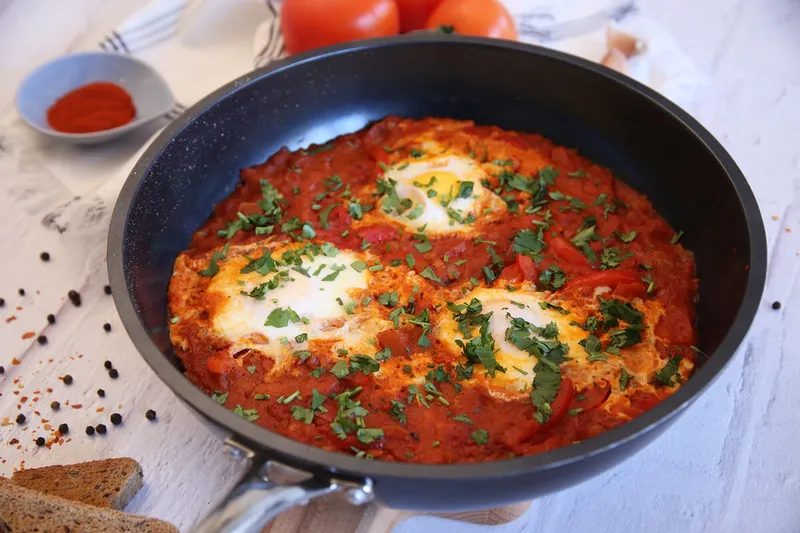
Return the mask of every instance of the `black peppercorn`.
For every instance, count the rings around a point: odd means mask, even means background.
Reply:
[[[112,379],[116,379],[119,377],[119,373],[117,369],[111,368],[108,373],[110,378]]]
[[[156,419],[156,412],[152,409],[148,409],[145,415],[147,419],[151,421]]]
[[[105,284],[104,289],[105,294],[110,295],[111,295],[111,289],[110,285],[106,285]]]
[[[117,425],[121,424],[122,420],[122,416],[118,413],[113,413],[110,417],[110,422],[111,420],[112,424]]]
[[[77,307],[81,306],[81,298],[80,294],[76,291],[71,289],[68,293],[68,297],[73,304]]]
[[[47,316],[47,320],[49,324],[53,324],[56,322],[56,318],[54,314],[48,314]]]
[[[105,397],[105,391],[102,389],[98,389],[97,392],[98,396],[103,397]]]
[[[37,341],[40,345],[44,345],[47,344],[48,340],[46,336],[44,335],[40,335],[37,337]]]
[[[5,372],[5,368],[2,366],[0,366],[0,374],[4,374]]]
[[[58,430],[60,434],[65,435],[69,433],[69,428],[68,424],[64,423],[63,423],[59,425]]]
[[[23,288],[19,288],[21,289],[18,289],[18,292],[20,296],[24,296],[25,294],[25,290]]]
[[[101,435],[106,433],[107,430],[105,425],[103,424],[98,424],[95,428],[96,432]]]
[[[16,423],[19,424],[24,424],[26,420],[26,416],[24,414],[20,413],[16,418]]]
[[[111,331],[111,327],[110,323],[106,323],[103,325],[103,329],[107,332],[109,332]]]
[[[42,252],[40,255],[41,260],[46,262],[50,260],[50,254],[47,252]]]
[[[87,426],[85,430],[86,434],[90,436],[94,435],[95,432],[95,428],[91,426]]]
[[[36,445],[40,447],[44,446],[46,442],[45,438],[40,436],[36,440]]]
[[[777,301],[776,301],[772,303],[772,308],[773,310],[777,310],[781,309],[782,305],[781,302]]]
[[[4,298],[0,298],[0,307],[4,307],[5,306],[5,302]]]
[[[112,369],[113,366],[111,362],[107,360],[104,363],[104,367],[109,370]]]
[[[52,401],[50,405],[51,409],[56,410],[56,411],[60,409],[60,402],[56,401]]]
[[[65,385],[69,385],[72,384],[73,380],[73,377],[70,375],[68,374],[63,376],[62,380]]]

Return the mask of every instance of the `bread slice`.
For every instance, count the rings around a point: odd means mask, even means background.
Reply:
[[[121,510],[139,490],[142,486],[143,475],[141,466],[132,458],[115,458],[75,464],[52,466],[19,471],[13,474],[12,482],[17,485],[43,493],[95,506]]]
[[[179,533],[178,529],[171,524],[160,520],[127,514],[115,510],[100,508],[50,495],[43,494],[14,484],[7,478],[0,478],[0,532],[25,533]]]

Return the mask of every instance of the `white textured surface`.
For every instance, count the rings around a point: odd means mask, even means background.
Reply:
[[[800,261],[799,146],[795,129],[800,121],[800,7],[796,0],[642,0],[646,10],[709,75],[711,82],[692,111],[726,146],[748,176],[762,206],[770,240],[770,272],[762,312],[738,356],[705,395],[658,441],[609,473],[574,488],[535,502],[527,516],[491,532],[738,532],[790,533],[800,531],[800,360],[794,350],[800,340],[800,324],[798,273]],[[2,278],[0,294],[7,302],[0,319],[15,313],[19,320],[0,324],[5,374],[0,380],[0,417],[17,415],[14,377],[21,377],[21,396],[49,386],[56,390],[52,398],[44,394],[36,408],[53,423],[67,422],[78,435],[73,442],[40,451],[32,444],[38,416],[24,433],[14,426],[0,427],[0,475],[24,458],[26,466],[83,460],[103,455],[130,455],[143,462],[148,487],[134,501],[133,510],[171,520],[185,530],[232,482],[237,469],[221,456],[219,442],[182,407],[144,364],[119,326],[111,300],[101,292],[106,278],[102,252],[86,255],[88,240],[102,241],[103,235],[58,233],[39,224],[48,207],[95,186],[138,150],[148,132],[117,146],[79,149],[48,145],[14,125],[0,130],[0,143],[13,157],[0,151],[0,195]],[[60,0],[0,0],[0,118],[11,119],[13,92],[24,74],[42,61],[93,42],[141,4],[133,0],[73,0],[66,10]],[[397,532],[478,533],[489,529],[430,518],[414,518],[397,528]],[[87,423],[107,422],[110,411],[122,412],[126,424],[90,441],[81,433]],[[80,410],[63,408],[58,416],[49,416],[51,399],[83,404]],[[20,338],[24,331],[44,332],[51,340],[46,347]],[[122,377],[111,383],[101,365],[106,358],[113,360]],[[83,306],[75,309],[64,297],[70,287],[83,293]],[[159,411],[159,422],[152,426],[142,415],[151,406]],[[69,389],[56,379],[67,372],[76,378]],[[58,324],[45,329],[45,314],[58,315]],[[54,255],[50,264],[38,262],[42,249]],[[773,299],[784,302],[781,312],[768,309]],[[12,436],[21,439],[22,449],[7,445]],[[102,401],[92,392],[100,386],[108,392]],[[115,329],[108,335],[100,328],[107,320]],[[14,355],[23,362],[18,367],[8,364]],[[17,287],[25,287],[29,295],[17,297]],[[94,413],[102,403],[105,413]]]

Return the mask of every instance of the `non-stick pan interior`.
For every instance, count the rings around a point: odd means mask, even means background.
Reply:
[[[479,44],[421,42],[402,45],[383,45],[316,58],[254,78],[215,102],[211,101],[169,141],[143,176],[131,205],[124,240],[125,277],[142,321],[164,354],[172,354],[166,331],[166,296],[173,260],[188,244],[191,233],[207,219],[214,204],[226,196],[237,183],[239,169],[261,162],[282,146],[301,147],[353,131],[389,114],[411,117],[438,116],[472,120],[509,129],[542,133],[557,143],[576,148],[591,160],[614,169],[614,174],[645,194],[674,227],[685,232],[684,245],[695,252],[700,282],[699,325],[701,349],[711,354],[727,333],[742,301],[749,274],[750,240],[747,219],[760,214],[746,212],[724,166],[691,130],[670,116],[669,112],[610,74],[602,74],[542,55]]]

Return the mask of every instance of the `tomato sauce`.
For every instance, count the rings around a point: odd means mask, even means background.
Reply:
[[[342,249],[361,250],[365,245],[386,264],[413,255],[417,273],[429,267],[442,279],[458,285],[471,278],[483,281],[487,265],[486,242],[490,242],[505,267],[495,285],[503,288],[509,280],[532,280],[547,266],[558,265],[569,279],[561,290],[565,296],[588,296],[598,286],[607,286],[619,299],[658,298],[666,311],[655,331],[664,361],[671,353],[693,358],[696,286],[693,255],[675,243],[675,231],[657,214],[646,198],[570,149],[558,146],[539,135],[503,131],[498,128],[440,119],[406,120],[391,116],[362,131],[304,151],[281,150],[264,163],[241,171],[241,185],[215,208],[208,222],[194,235],[188,254],[199,256],[226,243],[243,244],[264,239],[250,231],[239,231],[228,239],[217,234],[240,214],[258,213],[262,179],[272,184],[285,198],[283,221],[295,217],[314,224],[317,242],[330,242]],[[208,363],[225,346],[186,326],[183,333],[191,345],[182,356],[190,379],[230,408],[237,406],[257,414],[256,424],[314,446],[386,460],[432,463],[468,462],[500,459],[546,451],[592,437],[646,411],[672,392],[665,387],[630,394],[630,403],[611,412],[597,408],[607,400],[611,384],[602,380],[587,390],[576,390],[569,379],[563,378],[548,421],[542,425],[534,419],[531,401],[500,402],[481,388],[458,387],[455,378],[435,383],[445,402],[433,400],[429,409],[405,391],[401,396],[374,386],[370,377],[355,372],[340,380],[327,371],[312,379],[308,374],[322,363],[314,356],[296,363],[296,371],[277,380],[263,381],[273,362],[252,352],[243,354],[242,364],[227,368]],[[510,170],[532,176],[540,165],[523,157],[527,151],[542,155],[558,173],[549,191],[559,191],[574,201],[551,196],[547,205],[549,227],[543,236],[547,245],[538,264],[512,251],[516,233],[545,219],[544,210],[526,214],[524,192],[515,192],[520,207],[499,223],[475,222],[483,242],[454,233],[430,238],[431,251],[419,253],[413,232],[392,223],[364,225],[353,219],[339,193],[316,197],[327,191],[326,181],[336,174],[350,191],[349,200],[359,199],[364,205],[377,203],[373,188],[383,165],[408,158],[415,145],[406,140],[433,129],[437,142],[477,160],[514,159]],[[357,387],[364,387],[352,398],[369,411],[369,426],[382,428],[384,437],[366,446],[352,433],[342,440],[329,427],[337,414],[334,401],[308,425],[292,417],[291,405],[276,400],[298,393],[307,401],[314,390],[331,396]],[[604,270],[571,242],[589,217],[594,217],[596,234],[629,254],[618,265]],[[412,359],[422,348],[417,346],[420,328],[405,327],[378,335],[379,344]],[[439,358],[436,341],[426,351],[433,354],[435,365],[451,363],[448,353]],[[404,424],[391,415],[392,400],[404,403]],[[477,446],[472,431],[486,429],[489,442]],[[587,244],[599,257],[604,244],[596,240]],[[466,413],[472,424],[452,420],[453,413]],[[622,243],[620,235],[636,231],[636,239]],[[430,296],[422,296],[419,307],[434,306]],[[320,220],[327,211],[327,228]],[[569,206],[583,205],[579,212]],[[401,348],[413,348],[408,355]]]

